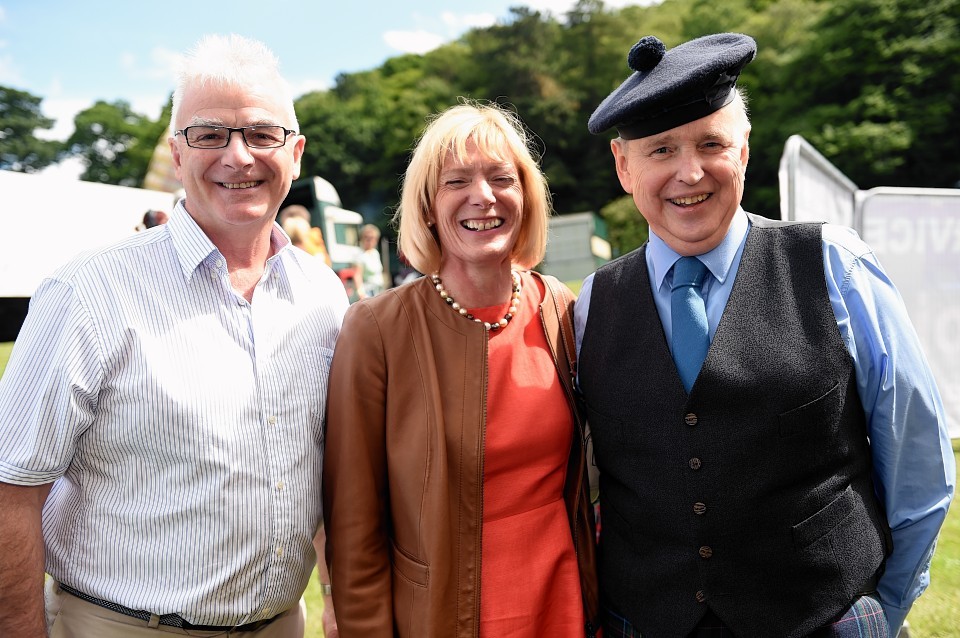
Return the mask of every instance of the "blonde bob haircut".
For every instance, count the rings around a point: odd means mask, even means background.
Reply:
[[[521,229],[510,257],[513,264],[524,269],[532,268],[542,261],[546,250],[548,217],[551,213],[551,198],[546,179],[540,169],[532,137],[516,114],[496,104],[465,100],[460,104],[449,108],[431,119],[417,142],[403,179],[400,202],[393,219],[398,232],[399,251],[417,271],[427,274],[439,271],[443,252],[437,234],[428,224],[435,202],[443,162],[450,151],[457,160],[466,159],[468,142],[474,142],[482,155],[491,160],[512,162],[517,168],[523,195]]]

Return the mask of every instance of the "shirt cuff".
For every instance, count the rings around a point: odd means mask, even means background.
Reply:
[[[909,608],[902,608],[886,604],[881,602],[889,627],[889,635],[894,638],[898,635],[909,611]]]

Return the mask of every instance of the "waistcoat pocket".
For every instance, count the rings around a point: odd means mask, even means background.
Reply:
[[[856,506],[856,499],[852,489],[849,484],[843,492],[826,506],[808,518],[793,526],[793,536],[795,545],[799,548],[805,548],[833,530],[852,514]]]
[[[802,434],[815,434],[819,436],[825,432],[836,429],[843,403],[843,396],[841,392],[841,384],[838,382],[823,395],[807,403],[792,409],[779,415],[779,433],[781,437],[787,437],[798,436]]]

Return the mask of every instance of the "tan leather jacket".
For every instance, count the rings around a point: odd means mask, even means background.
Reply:
[[[456,315],[439,296],[427,277],[352,306],[346,316],[333,360],[328,397],[323,489],[326,550],[340,635],[344,638],[406,637],[429,638],[475,638],[479,632],[483,466],[488,340],[481,326]],[[583,425],[578,415],[564,491],[580,568],[588,636],[593,634],[598,615],[593,513],[586,480]],[[550,288],[563,285],[552,279],[548,283],[540,315],[572,408],[574,403],[565,347],[572,353],[572,294],[564,300],[551,294]],[[570,322],[564,336],[559,316]]]

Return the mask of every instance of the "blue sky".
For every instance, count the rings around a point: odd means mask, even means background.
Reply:
[[[238,33],[264,41],[280,57],[282,69],[298,95],[330,86],[337,74],[374,68],[390,57],[408,52],[422,53],[457,37],[471,27],[488,26],[509,16],[509,7],[520,4],[560,16],[574,4],[574,0],[299,0],[250,1],[246,0],[162,0],[155,2],[112,0],[0,0],[0,84],[27,91],[43,99],[41,109],[58,122],[47,136],[63,140],[71,133],[73,116],[98,100],[126,100],[139,112],[156,118],[172,89],[172,63],[179,53],[191,47],[203,33]],[[607,0],[606,7],[642,4],[643,0]]]

